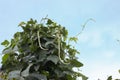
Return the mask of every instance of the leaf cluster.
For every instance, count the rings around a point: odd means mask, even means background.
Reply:
[[[78,53],[79,53],[72,45],[68,44],[67,45],[68,36],[68,32],[65,27],[62,26],[54,22],[50,19],[44,19],[45,22],[43,23],[37,23],[37,21],[32,19],[31,19],[27,22],[22,22],[18,25],[24,30],[21,32],[19,32],[15,33],[13,38],[10,42],[7,40],[6,40],[2,43],[1,44],[5,46],[5,49],[1,52],[3,53],[2,62],[2,68],[3,76],[4,74],[3,80],[63,80],[76,80],[76,78],[80,76],[81,78],[82,76],[83,80],[87,80],[87,77],[82,74],[79,72],[74,71],[73,68],[79,68],[83,66],[84,65],[80,62],[78,60],[75,55]],[[76,41],[76,38],[70,38],[70,40]]]

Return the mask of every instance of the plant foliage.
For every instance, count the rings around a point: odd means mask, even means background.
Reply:
[[[50,19],[46,18],[44,18],[41,20],[45,22],[37,23],[37,21],[32,19],[31,19],[27,22],[22,22],[18,25],[24,30],[21,32],[19,32],[15,33],[13,38],[10,42],[7,40],[6,40],[1,44],[5,46],[5,48],[2,53],[3,53],[2,62],[2,73],[3,71],[2,79],[5,80],[76,80],[77,77],[82,77],[83,80],[87,80],[87,77],[82,74],[79,72],[73,70],[73,68],[79,68],[83,66],[83,64],[77,60],[76,56],[74,56],[78,53],[79,53],[72,45],[68,44],[67,43],[68,40],[77,41],[77,39],[73,37],[73,39],[71,36],[70,40],[67,36],[68,36],[68,32],[65,27],[62,26],[54,22]]]

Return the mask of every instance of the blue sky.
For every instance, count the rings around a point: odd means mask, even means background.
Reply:
[[[81,68],[82,72],[83,73],[90,78],[88,79],[91,80],[96,80],[99,78],[102,80],[106,80],[106,79],[109,75],[113,75],[114,78],[120,78],[120,76],[118,73],[118,69],[120,69],[120,63],[119,65],[120,57],[120,43],[116,41],[118,40],[116,39],[120,39],[120,0],[0,0],[0,28],[1,26],[0,33],[0,43],[6,39],[10,40],[15,32],[20,31],[22,30],[18,26],[18,24],[22,21],[26,21],[30,19],[30,18],[37,19],[39,22],[41,18],[47,16],[67,28],[70,36],[73,36],[80,32],[82,28],[81,25],[83,25],[88,18],[92,18],[97,22],[94,22],[90,21],[86,26],[86,27],[83,32],[79,37],[79,41],[78,42],[75,46],[81,53],[82,54],[78,55],[80,61],[84,63],[84,67]],[[4,47],[0,45],[0,51],[1,53],[3,48],[4,50]]]

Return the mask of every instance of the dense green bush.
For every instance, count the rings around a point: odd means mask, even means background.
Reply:
[[[5,46],[5,48],[2,53],[3,54],[2,61],[2,76],[3,80],[76,80],[78,76],[79,77],[82,77],[83,80],[87,80],[87,77],[77,71],[74,71],[73,68],[79,68],[83,66],[83,64],[82,63],[78,61],[77,57],[75,56],[78,52],[79,53],[73,46],[68,43],[70,41],[76,41],[76,38],[74,37],[68,38],[68,32],[65,28],[53,21],[47,18],[43,18],[40,23],[37,23],[37,21],[32,19],[31,19],[27,22],[22,22],[18,25],[24,30],[21,32],[19,32],[15,33],[13,38],[10,42],[7,40],[6,40],[1,44]]]

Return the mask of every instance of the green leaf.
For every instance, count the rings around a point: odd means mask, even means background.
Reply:
[[[21,74],[23,77],[27,77],[29,74],[30,67],[33,65],[32,63],[30,64],[29,65],[25,70],[21,72]]]
[[[50,44],[53,44],[54,45],[53,41],[48,41],[45,43],[45,47],[46,47]]]
[[[71,37],[70,36],[69,41],[73,41],[77,43],[78,39],[77,37]]]
[[[78,73],[78,76],[83,78],[81,79],[83,80],[87,80],[89,78],[87,77],[81,73]]]
[[[28,62],[34,60],[36,60],[36,57],[30,54],[24,57],[23,58],[24,62]]]
[[[75,67],[79,67],[83,66],[83,64],[77,60],[75,59],[74,58],[71,62],[71,66],[72,65]]]
[[[10,55],[11,54],[5,54],[2,58],[2,63],[4,64],[8,59]]]
[[[68,31],[64,28],[66,27],[63,27],[62,32],[64,40],[64,42],[67,38],[68,34]]]
[[[21,24],[20,22],[18,26],[23,26],[27,23],[24,22],[21,22]]]
[[[45,75],[42,74],[38,74],[38,73],[32,73],[27,77],[28,79],[25,80],[36,80],[37,79],[37,80],[47,80],[47,77]],[[30,79],[29,78],[30,78]]]
[[[47,24],[49,25],[53,23],[51,19],[48,19]]]
[[[14,35],[15,40],[18,41],[20,38],[20,32],[16,32]]]
[[[112,76],[110,76],[106,79],[108,80],[112,80]]]
[[[6,48],[2,51],[2,55],[3,54],[13,53],[14,51],[10,48],[12,47],[8,48]]]
[[[59,60],[58,56],[52,55],[51,55],[47,57],[47,60],[49,60],[53,62],[55,64],[57,64]]]
[[[73,71],[68,71],[64,70],[63,73],[71,75],[72,73],[73,75]]]
[[[71,75],[67,75],[67,80],[73,80],[72,76]]]
[[[57,69],[54,70],[54,71],[57,75],[59,77],[64,77],[65,75],[61,70]]]
[[[24,78],[20,76],[20,71],[18,70],[13,71],[9,72],[8,77],[9,80],[12,80],[14,79],[17,80],[15,79],[20,80],[24,80]]]
[[[58,46],[53,42],[55,41],[48,41],[45,43],[45,47],[48,49],[52,50],[56,48],[58,48]]]
[[[39,60],[38,58],[37,62],[41,62],[45,60],[47,56],[46,55],[47,51],[42,51],[44,52],[40,51],[42,52],[37,56],[39,56]],[[46,53],[45,54],[45,52],[46,52]]]
[[[7,40],[6,40],[0,44],[3,45],[6,47],[8,46],[10,42]]]
[[[120,75],[120,70],[118,70],[118,71]]]
[[[43,74],[47,76],[49,76],[49,72],[48,71],[44,71],[43,69],[42,74]]]

